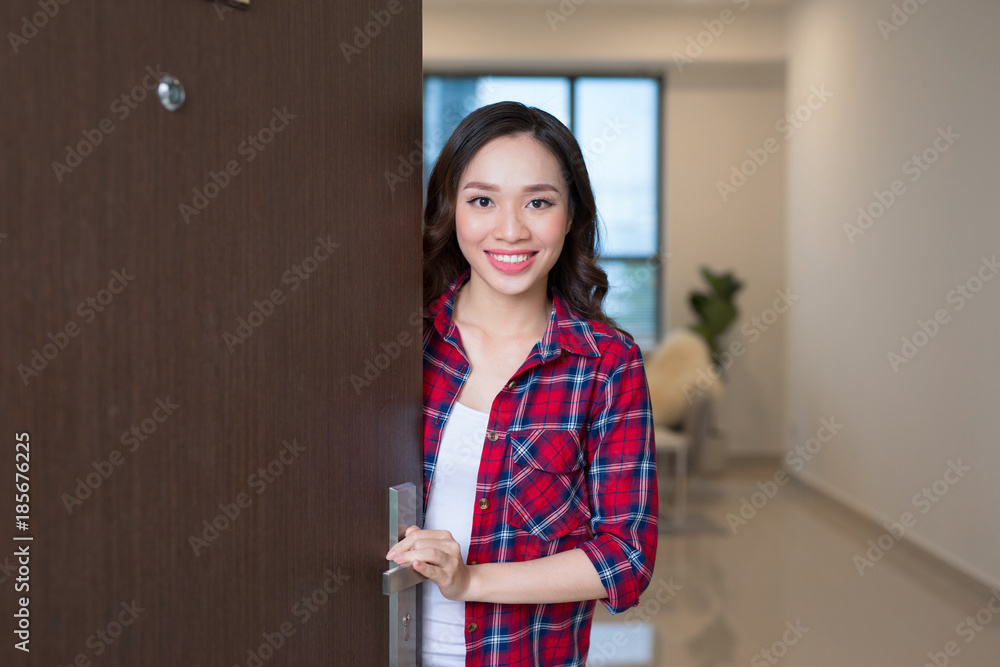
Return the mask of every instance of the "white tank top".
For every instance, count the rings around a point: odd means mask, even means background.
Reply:
[[[460,546],[463,560],[467,562],[476,496],[476,486],[489,417],[488,413],[471,409],[456,401],[444,427],[435,468],[432,477],[424,523],[424,529],[449,530]],[[429,580],[423,583],[423,622],[422,627],[423,667],[464,667],[466,655],[465,644],[465,602],[445,599],[436,584]]]

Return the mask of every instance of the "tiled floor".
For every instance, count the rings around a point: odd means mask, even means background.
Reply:
[[[599,603],[595,612],[589,666],[650,665],[677,667],[712,667],[733,665],[827,667],[1000,667],[1000,615],[989,610],[990,593],[972,589],[902,548],[894,548],[860,575],[853,560],[882,532],[795,483],[785,484],[763,505],[763,494],[752,499],[762,507],[733,533],[726,515],[740,515],[741,500],[759,491],[758,483],[772,479],[779,462],[733,462],[725,475],[692,482],[688,511],[716,526],[718,530],[660,534],[654,577],[637,608],[613,616]],[[1000,610],[1000,591],[991,606]]]

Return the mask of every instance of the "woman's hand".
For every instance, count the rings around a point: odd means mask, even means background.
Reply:
[[[413,569],[436,583],[444,597],[451,600],[461,601],[468,592],[470,580],[470,568],[465,564],[461,554],[461,548],[448,530],[422,530],[414,525],[407,528],[404,537],[389,552],[386,557],[401,565],[412,562]]]

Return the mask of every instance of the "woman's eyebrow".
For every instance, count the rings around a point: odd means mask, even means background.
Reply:
[[[550,191],[558,193],[558,188],[548,183],[540,183],[525,186],[523,192],[535,192]],[[461,189],[478,189],[495,192],[499,192],[500,188],[493,184],[478,182],[469,182]]]

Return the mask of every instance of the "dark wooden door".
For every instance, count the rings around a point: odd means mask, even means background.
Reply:
[[[253,1],[246,12],[203,0],[91,1],[10,0],[0,12],[8,36],[2,60],[0,274],[0,582],[0,664],[130,666],[387,665],[389,600],[380,593],[387,539],[387,487],[407,481],[420,485],[420,178],[421,88],[420,0]],[[164,108],[154,88],[167,72],[183,84],[187,101],[174,113]],[[22,597],[28,599],[30,654],[15,648]],[[18,463],[28,482],[28,503],[15,502]],[[27,548],[30,555],[21,574],[15,551]],[[18,510],[25,510],[27,530],[17,529]]]

